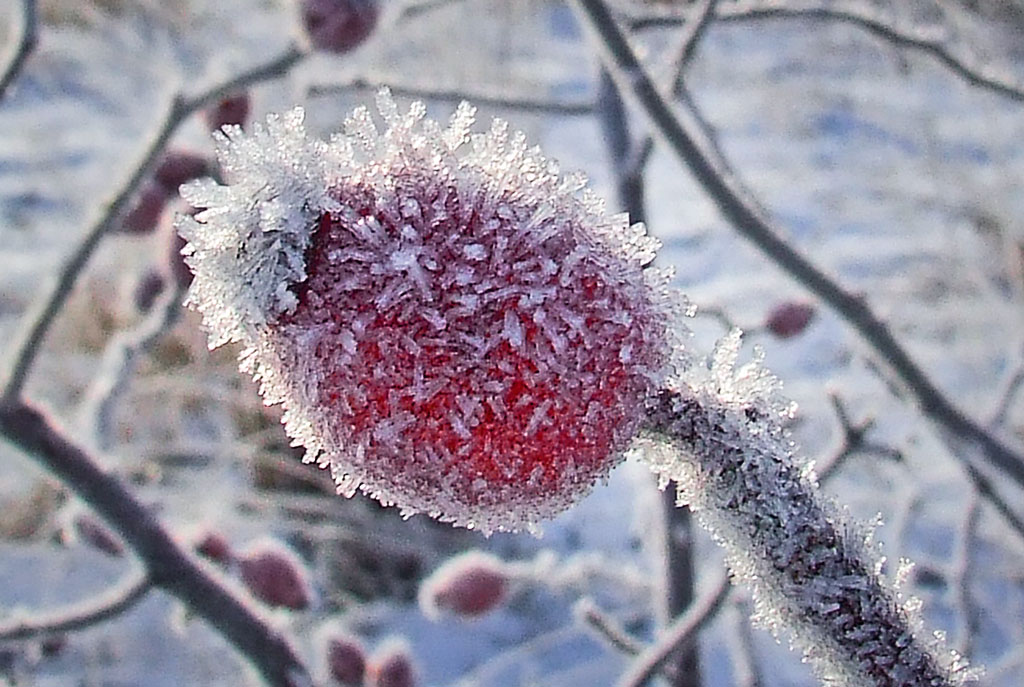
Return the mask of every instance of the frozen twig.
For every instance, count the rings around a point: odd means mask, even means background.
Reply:
[[[664,390],[649,406],[650,431],[670,443],[665,453],[649,457],[653,469],[663,477],[679,481],[681,502],[689,504],[712,535],[725,548],[732,575],[752,589],[760,620],[777,633],[784,627],[825,683],[882,687],[953,687],[967,680],[964,663],[954,654],[944,655],[920,629],[915,609],[884,581],[863,535],[820,495],[815,478],[792,455],[792,444],[781,423],[792,412],[778,395],[776,381],[755,362],[740,369],[734,368],[739,336],[733,335],[717,347],[708,379],[678,391]]]
[[[661,94],[614,19],[608,6],[601,0],[573,0],[572,4],[585,24],[597,37],[603,60],[619,86],[635,98],[669,146],[687,166],[734,228],[754,244],[772,261],[838,312],[891,367],[914,397],[924,413],[955,436],[980,447],[985,457],[1019,485],[1024,487],[1024,456],[960,410],[932,381],[897,340],[886,325],[869,307],[863,298],[848,291],[800,253],[783,238],[784,233],[766,214],[716,153],[707,133],[692,114],[692,103],[686,103],[677,114]]]
[[[593,114],[594,108],[593,103],[589,101],[559,101],[523,95],[514,95],[504,91],[484,89],[471,89],[440,87],[412,84],[403,84],[390,80],[361,77],[356,77],[339,82],[309,85],[306,94],[312,97],[335,95],[342,92],[359,91],[377,92],[381,87],[386,85],[394,95],[424,99],[457,104],[464,101],[480,106],[486,106],[537,114],[551,114],[563,116],[576,116]]]
[[[403,20],[412,19],[435,10],[460,2],[465,0],[409,0],[399,9],[399,18]]]
[[[867,436],[874,425],[874,418],[869,417],[860,421],[853,421],[843,402],[837,393],[830,392],[829,397],[843,433],[843,440],[839,447],[829,458],[814,467],[819,480],[823,482],[832,476],[849,456],[856,453],[869,453],[897,461],[903,461],[903,454],[897,449],[868,441]]]
[[[129,609],[146,596],[152,587],[149,577],[143,572],[138,572],[104,593],[72,606],[56,611],[27,615],[16,615],[0,623],[0,641],[13,641],[80,630],[116,617]]]
[[[311,678],[289,641],[257,613],[254,605],[244,600],[216,577],[213,573],[180,547],[153,514],[125,489],[117,479],[100,468],[93,457],[63,434],[44,413],[18,400],[0,401],[0,433],[35,459],[73,491],[123,537],[128,546],[141,559],[151,584],[173,595],[195,614],[210,623],[252,663],[268,684],[282,687],[312,683]]]
[[[719,0],[699,0],[690,11],[685,23],[677,38],[675,43],[670,52],[671,59],[670,63],[673,67],[673,74],[671,82],[671,90],[675,91],[684,74],[694,55],[702,37],[715,15],[715,9]]]
[[[630,635],[620,624],[597,606],[592,599],[588,597],[580,600],[574,606],[574,614],[579,621],[593,630],[614,649],[628,656],[635,656],[642,652],[645,647],[644,643]]]
[[[1005,382],[1000,385],[1002,389],[995,408],[990,417],[989,426],[995,430],[1004,426],[1018,394],[1024,386],[1024,347],[1020,353],[1021,357],[1015,369],[1005,378]]]
[[[973,549],[980,513],[979,502],[976,494],[972,492],[962,518],[960,530],[958,534],[951,574],[954,592],[959,610],[960,628],[956,644],[958,653],[968,658],[972,655],[974,639],[980,624],[978,609],[970,589]]]
[[[171,288],[166,289],[145,319],[134,329],[120,333],[109,343],[100,369],[91,388],[86,392],[84,404],[87,419],[93,423],[98,448],[102,450],[109,450],[112,444],[113,412],[141,355],[147,352],[155,342],[176,323],[182,312],[181,304],[185,291],[177,279],[171,278]]]
[[[839,21],[859,27],[892,44],[929,54],[967,82],[977,87],[987,89],[1017,101],[1024,101],[1024,84],[1005,73],[1001,73],[977,62],[975,58],[955,55],[940,37],[917,26],[899,26],[887,20],[879,11],[866,7],[847,6],[799,7],[782,3],[760,4],[748,2],[720,3],[714,17],[721,22],[738,22],[779,18],[798,18],[822,21]],[[686,16],[659,14],[654,16],[634,18],[630,23],[633,28],[674,25],[690,20]]]
[[[735,642],[734,653],[735,658],[733,662],[736,676],[734,687],[762,687],[763,681],[755,652],[751,623],[749,603],[745,600],[737,600],[735,604],[736,616],[734,638]]]
[[[19,33],[10,56],[7,60],[0,75],[0,101],[2,101],[10,85],[17,77],[38,40],[38,17],[36,0],[22,0],[19,27]]]
[[[700,595],[685,613],[677,618],[662,634],[656,642],[639,654],[629,669],[619,680],[618,687],[642,687],[674,657],[681,649],[687,646],[695,639],[697,634],[717,612],[728,596],[731,590],[728,574],[723,573],[706,592]]]
[[[99,215],[61,269],[56,284],[28,318],[28,325],[12,356],[12,364],[4,382],[3,401],[10,403],[20,398],[28,375],[49,329],[70,294],[83,270],[105,234],[114,226],[160,154],[181,124],[187,117],[231,93],[258,82],[282,76],[306,54],[292,45],[281,55],[269,61],[194,96],[177,95],[172,98],[160,125],[151,136],[142,154],[133,166],[128,177],[111,199],[100,207]]]

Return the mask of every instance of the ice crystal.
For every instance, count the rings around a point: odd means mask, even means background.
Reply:
[[[360,107],[345,121],[345,132],[324,143],[307,137],[299,108],[246,135],[234,126],[217,135],[227,186],[207,180],[185,187],[184,196],[203,211],[178,223],[195,276],[189,302],[202,311],[212,347],[231,341],[243,342],[242,365],[259,380],[266,403],[283,403],[287,433],[307,448],[306,460],[329,466],[342,494],[361,489],[384,503],[483,530],[529,528],[572,504],[615,465],[642,423],[643,400],[671,372],[679,302],[667,292],[667,274],[649,267],[658,244],[623,215],[607,215],[580,175],[564,174],[498,118],[486,133],[473,133],[474,109],[463,102],[446,128],[426,118],[422,102],[402,113],[385,90],[376,102],[384,127]]]
[[[733,577],[753,588],[759,622],[777,634],[787,628],[827,684],[882,687],[933,687],[959,685],[974,677],[957,655],[943,652],[935,639],[924,636],[914,602],[907,600],[880,575],[881,561],[870,545],[870,536],[851,524],[841,511],[821,496],[812,470],[795,459],[795,447],[784,425],[796,408],[783,397],[778,381],[762,366],[760,350],[752,362],[736,368],[741,336],[737,329],[718,344],[703,375],[692,373],[669,384],[649,405],[652,433],[646,453],[652,467],[665,480],[677,480],[680,504],[687,504],[726,551]],[[655,443],[667,437],[670,445]]]

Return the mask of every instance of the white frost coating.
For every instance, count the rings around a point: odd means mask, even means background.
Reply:
[[[416,102],[403,114],[384,90],[376,97],[382,127],[365,107],[356,109],[329,143],[308,139],[298,108],[247,135],[235,128],[217,140],[227,186],[206,180],[186,186],[184,196],[203,211],[178,223],[195,277],[188,301],[203,314],[212,346],[242,341],[241,368],[255,375],[266,404],[282,403],[287,434],[307,449],[306,460],[330,468],[342,494],[361,490],[408,515],[420,512],[484,531],[530,529],[574,503],[618,462],[643,422],[643,396],[687,364],[681,347],[686,302],[668,287],[669,273],[649,267],[659,243],[622,215],[608,215],[581,175],[565,174],[502,120],[493,121],[487,133],[471,133],[475,109],[460,104],[447,128],[424,118],[425,106]]]
[[[964,660],[924,632],[915,601],[907,599],[880,574],[882,561],[872,547],[870,536],[821,495],[813,471],[796,459],[794,444],[784,426],[796,409],[782,394],[779,382],[761,365],[762,353],[757,351],[752,362],[736,368],[741,334],[737,329],[718,343],[702,375],[695,369],[671,383],[648,408],[652,431],[644,448],[647,461],[664,482],[676,480],[680,505],[688,505],[725,550],[733,576],[753,589],[758,621],[777,635],[787,630],[826,684],[848,687],[952,687],[977,679]]]
[[[288,286],[306,279],[303,256],[309,242],[311,224],[330,202],[324,180],[330,176],[349,173],[356,164],[343,146],[332,146],[307,138],[303,125],[304,112],[299,107],[282,116],[269,116],[265,127],[256,125],[248,136],[236,125],[215,133],[218,158],[229,185],[221,186],[208,178],[183,185],[182,196],[201,211],[194,217],[182,216],[175,225],[188,244],[183,255],[196,276],[187,302],[202,311],[211,349],[232,341],[255,342],[260,325],[295,307],[295,298]]]

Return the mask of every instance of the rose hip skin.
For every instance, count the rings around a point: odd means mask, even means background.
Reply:
[[[607,473],[637,423],[636,410],[647,380],[629,360],[653,356],[642,333],[655,327],[633,305],[637,294],[607,283],[606,269],[580,252],[571,227],[552,228],[550,237],[533,245],[527,239],[516,241],[526,218],[468,214],[451,188],[433,195],[433,185],[410,177],[395,179],[402,195],[417,199],[418,217],[399,217],[377,210],[372,190],[357,187],[338,190],[339,200],[352,211],[347,218],[323,214],[306,255],[307,280],[297,286],[298,307],[279,321],[287,337],[301,342],[304,331],[315,331],[321,344],[295,355],[315,362],[322,380],[316,400],[337,432],[367,446],[365,469],[373,482],[389,482],[391,491],[440,491],[471,509],[560,498],[580,483],[590,484]],[[374,245],[366,245],[360,237],[367,222],[378,232]],[[410,258],[418,250],[431,257]]]

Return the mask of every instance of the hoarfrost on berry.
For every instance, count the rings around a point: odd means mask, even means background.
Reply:
[[[329,143],[307,137],[300,108],[244,134],[235,126],[216,134],[226,187],[207,179],[184,187],[183,196],[203,212],[179,220],[187,262],[196,274],[189,301],[202,311],[212,347],[231,341],[243,342],[242,366],[259,380],[266,403],[283,403],[287,433],[307,448],[306,459],[330,468],[342,494],[360,489],[384,503],[483,530],[530,528],[574,503],[617,463],[642,424],[643,399],[661,384],[674,365],[676,326],[684,306],[667,290],[668,275],[649,267],[658,244],[623,215],[607,215],[580,175],[565,174],[499,119],[484,133],[473,133],[474,109],[463,102],[446,128],[424,118],[426,107],[417,101],[403,114],[386,90],[376,98],[383,128],[365,107],[356,109]]]

